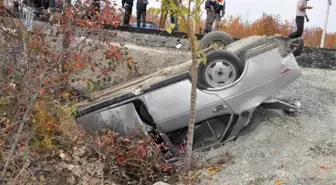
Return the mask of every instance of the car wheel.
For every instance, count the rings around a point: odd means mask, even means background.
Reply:
[[[300,56],[303,51],[304,47],[304,40],[303,39],[299,40],[298,40],[292,43],[295,45],[297,45],[297,47],[295,51],[294,50],[293,54],[295,57]]]
[[[230,35],[224,32],[220,31],[212,31],[204,36],[201,40],[199,44],[201,49],[204,49],[209,47],[214,44],[217,44],[220,48],[221,49],[225,48],[228,45],[234,42],[234,41]]]
[[[231,84],[237,80],[240,76],[243,70],[243,68],[240,59],[236,55],[231,52],[223,50],[214,50],[209,53],[206,57],[207,59],[206,63],[200,63],[198,70],[198,86],[200,89],[211,88],[215,88],[224,87]]]

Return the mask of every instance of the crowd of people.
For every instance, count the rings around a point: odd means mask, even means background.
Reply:
[[[206,19],[205,23],[204,34],[208,33],[212,31],[213,25],[215,22],[215,30],[219,30],[221,20],[225,14],[225,0],[206,0],[204,8],[206,12]],[[137,27],[141,29],[141,22],[142,24],[142,28],[146,28],[146,17],[147,7],[149,3],[149,0],[121,0],[122,6],[124,10],[124,16],[123,25],[129,25],[132,13],[134,1],[136,1],[136,11]],[[301,37],[303,33],[305,20],[309,23],[309,19],[306,12],[307,9],[312,9],[313,7],[307,5],[308,0],[298,0],[296,12],[296,22],[297,30],[288,36],[291,38]],[[171,0],[162,0],[161,7],[160,26],[158,27],[163,28],[166,21],[168,13],[170,17],[170,23],[175,24],[175,30],[178,30],[178,16],[176,12],[169,8],[169,3],[171,3]],[[49,10],[56,8],[56,0],[23,0],[23,3],[29,6],[36,7],[42,7]],[[89,1],[97,7],[98,11],[103,8],[103,4],[99,2],[102,0],[85,0],[85,3]],[[74,2],[78,2],[78,0],[57,0],[60,1],[71,1],[71,5]]]
[[[137,5],[136,6],[137,14],[136,12],[137,23],[137,27],[140,28],[141,20],[142,22],[142,27],[146,27],[146,18],[147,6],[149,2],[148,0],[136,0]],[[123,23],[123,25],[129,25],[130,19],[132,13],[133,5],[133,1],[135,0],[122,0],[122,7],[125,11]]]
[[[225,4],[224,0],[206,0],[205,4],[205,8],[207,15],[205,30],[204,32],[206,33],[211,32],[213,25],[214,21],[215,23],[215,29],[219,29],[220,22],[225,13]],[[178,16],[177,16],[175,11],[168,8],[169,6],[170,1],[168,0],[163,0],[161,6],[161,14],[160,27],[162,27],[163,21],[165,22],[168,13],[170,16],[170,22],[171,24],[175,24],[175,30],[179,29],[178,28]],[[136,0],[137,5],[136,6],[137,27],[140,28],[140,23],[142,20],[142,27],[145,27],[146,23],[146,16],[147,6],[150,2],[147,0]],[[122,0],[122,7],[125,11],[123,25],[129,25],[130,17],[131,16],[134,2],[134,0]]]
[[[208,33],[212,31],[213,25],[215,22],[215,30],[219,30],[222,17],[224,17],[225,13],[225,0],[205,0],[206,19],[204,31],[204,34]],[[289,35],[288,37],[293,38],[301,37],[303,33],[305,18],[308,23],[309,19],[306,12],[307,9],[312,9],[313,7],[307,5],[308,0],[298,0],[296,11],[296,24],[297,30]],[[176,25],[175,29],[177,29],[177,16],[175,12],[166,8],[170,1],[168,0],[163,0],[161,8],[161,12],[160,28],[165,23],[166,17],[169,12],[170,16],[170,22]],[[140,18],[142,18],[143,26],[144,28],[146,24],[146,13],[148,2],[148,0],[137,0],[137,25],[140,29]],[[129,18],[132,12],[133,0],[122,0],[123,7],[125,8],[125,14],[124,25],[129,24]]]
[[[147,6],[150,2],[147,0],[136,0],[136,11],[137,27],[140,28],[142,21],[142,28],[146,27],[146,18]],[[176,12],[168,8],[169,6],[170,0],[163,0],[161,6],[161,13],[160,28],[163,23],[161,21],[165,21],[168,13],[170,16],[170,20],[171,24],[175,24],[175,30],[177,30],[178,29],[177,18]],[[123,25],[127,26],[128,24],[129,26],[130,18],[132,13],[133,5],[134,0],[122,0],[122,7],[125,11]]]

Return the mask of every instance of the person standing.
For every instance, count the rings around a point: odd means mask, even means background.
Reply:
[[[163,29],[165,26],[166,21],[168,13],[169,13],[169,8],[170,0],[162,0],[161,5],[161,12],[159,24],[159,29]]]
[[[23,19],[22,21],[24,26],[26,26],[27,31],[32,32],[33,30],[33,26],[34,22],[33,21],[35,13],[34,2],[25,0],[23,0],[22,3],[23,7],[22,8],[23,15]]]
[[[178,23],[177,12],[173,10],[171,10],[169,11],[170,17],[170,23],[175,25],[174,30],[175,31],[179,30],[178,29]]]
[[[314,7],[308,6],[307,5],[307,1],[310,1],[308,0],[299,0],[297,4],[296,15],[296,20],[295,18],[297,29],[297,30],[289,35],[288,37],[291,38],[296,38],[301,37],[303,33],[304,27],[305,17],[306,19],[306,21],[309,22],[309,19],[306,12],[307,9],[311,9]]]
[[[52,11],[56,8],[56,1],[54,0],[49,0],[48,3],[48,7],[47,11],[50,13]]]
[[[205,7],[207,15],[206,19],[205,28],[204,32],[205,34],[211,32],[213,23],[215,19],[216,13],[215,15],[215,11],[217,4],[215,0],[206,0],[205,3]]]
[[[225,14],[225,0],[223,3],[223,0],[217,0],[217,5],[215,11],[215,30],[219,30],[221,19]]]
[[[101,5],[100,2],[102,1],[98,0],[93,0],[92,4],[93,4],[95,12],[100,12]]]
[[[122,0],[122,8],[125,9],[124,19],[123,21],[123,25],[129,26],[130,19],[132,12],[133,4],[133,0]]]
[[[140,28],[140,19],[142,19],[142,22],[143,26],[141,27],[145,28],[146,26],[146,15],[148,0],[137,0],[137,27]]]

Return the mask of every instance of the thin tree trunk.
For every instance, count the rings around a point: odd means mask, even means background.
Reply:
[[[190,115],[188,127],[187,140],[187,144],[185,150],[185,160],[184,162],[185,170],[189,170],[191,168],[192,156],[193,143],[194,131],[195,118],[196,110],[196,100],[197,96],[196,92],[197,74],[197,57],[196,44],[194,32],[192,28],[192,24],[189,23],[188,28],[187,26],[188,37],[190,45],[192,58],[191,73],[192,79],[192,83],[190,101]]]
[[[183,6],[182,4],[182,0],[174,0],[175,4],[179,7],[182,24],[186,26],[189,43],[191,50],[192,62],[191,69],[192,83],[190,101],[190,115],[188,127],[187,139],[187,143],[185,149],[185,159],[184,164],[185,170],[189,170],[191,168],[192,156],[193,143],[194,131],[195,118],[196,106],[196,100],[197,96],[196,92],[197,74],[197,51],[196,40],[194,31],[193,27],[193,23],[195,23],[195,21],[190,21],[191,16],[190,12],[191,8],[191,0],[189,2],[188,7],[189,11],[188,15],[183,14],[183,12],[181,8]]]

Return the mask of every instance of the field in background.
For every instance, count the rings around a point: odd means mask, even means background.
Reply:
[[[294,20],[284,20],[278,15],[270,15],[264,13],[262,17],[257,20],[253,22],[244,21],[242,17],[230,16],[225,16],[222,21],[220,29],[228,33],[232,36],[238,38],[242,38],[247,37],[253,35],[268,35],[277,34],[288,35],[296,29],[296,25]],[[312,27],[308,28],[305,28],[304,33],[305,45],[312,47],[319,47],[323,30],[319,27]],[[326,33],[325,48],[336,48],[336,32],[332,33]],[[151,22],[157,25],[159,24],[159,19],[160,15],[158,11],[152,11],[154,10],[148,12],[147,21]],[[204,28],[204,21],[200,21],[196,26],[196,33],[202,33]],[[178,31],[184,32],[186,30],[181,26]],[[169,15],[167,19],[167,23],[169,23]],[[133,21],[137,21],[134,18]]]

